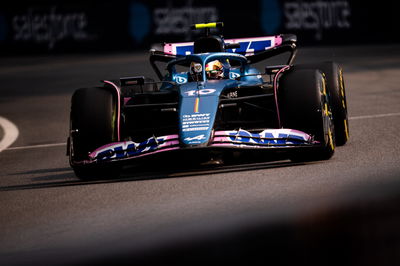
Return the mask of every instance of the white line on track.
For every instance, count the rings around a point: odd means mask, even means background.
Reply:
[[[12,145],[17,138],[18,138],[19,134],[18,128],[10,121],[3,117],[0,117],[0,127],[2,127],[4,132],[4,136],[3,137],[0,141],[0,152],[6,149],[11,145]]]
[[[27,146],[13,147],[6,149],[9,150],[19,150],[30,149],[41,148],[45,148],[61,146],[65,146],[68,144],[66,143],[54,143],[52,144],[47,144],[33,145]]]
[[[25,146],[6,148],[14,141],[18,135],[18,129],[14,126],[14,129],[10,129],[12,130],[16,130],[17,134],[15,138],[8,146],[4,146],[5,148],[3,148],[3,141],[0,144],[0,151],[5,150],[9,150],[7,151],[14,150],[23,150],[28,149],[45,148],[62,146],[66,146],[68,144],[66,143],[61,143],[45,144],[35,145]],[[349,120],[358,120],[376,118],[389,117],[396,116],[400,116],[400,113],[389,113],[385,114],[379,114],[373,115],[357,116],[349,117]],[[1,119],[5,119],[0,117],[0,124],[4,127],[4,123]],[[9,129],[4,129],[7,134],[7,130],[11,130]],[[13,125],[12,123],[11,123],[10,121],[11,125]],[[6,133],[5,136],[7,135]]]
[[[378,118],[394,116],[400,116],[400,113],[386,113],[388,114],[383,114],[369,115],[361,116],[349,117],[349,120],[359,120],[363,119]]]

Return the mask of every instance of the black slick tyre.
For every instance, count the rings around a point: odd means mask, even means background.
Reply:
[[[283,127],[299,130],[314,136],[314,139],[320,143],[317,148],[302,148],[291,155],[291,160],[296,161],[327,160],[333,156],[335,148],[335,143],[334,128],[326,88],[326,83],[322,73],[318,70],[296,69],[295,67],[282,75],[279,84],[279,105],[281,116],[281,122]]]
[[[119,175],[118,166],[101,164],[91,165],[80,164],[74,163],[88,160],[88,154],[101,146],[118,140],[117,131],[117,99],[109,89],[100,87],[96,88],[84,88],[76,90],[73,95],[71,102],[70,125],[70,138],[71,142],[70,161],[72,167],[76,175],[82,179],[91,179],[96,178],[115,177]]]
[[[322,62],[320,63],[304,64],[296,65],[296,69],[318,69],[323,72],[326,79],[326,84],[329,95],[330,104],[332,109],[332,113],[335,129],[335,133],[336,145],[339,146],[345,145],[349,138],[349,129],[346,97],[345,86],[343,75],[343,70],[337,63],[333,62]]]

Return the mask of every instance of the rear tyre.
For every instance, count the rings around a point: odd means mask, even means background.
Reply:
[[[330,104],[332,109],[332,113],[335,130],[336,145],[339,146],[345,145],[349,138],[349,129],[346,97],[344,80],[343,75],[343,70],[337,63],[333,62],[320,62],[322,63],[306,64],[296,65],[296,69],[318,69],[324,73],[326,80],[326,84],[329,95]]]
[[[108,88],[85,88],[76,90],[72,97],[70,119],[71,144],[70,161],[76,175],[82,179],[87,179],[111,177],[115,177],[119,175],[119,170],[117,166],[111,165],[93,165],[75,164],[75,162],[87,160],[89,153],[93,151],[101,146],[118,140],[117,131],[117,100]]]
[[[321,72],[317,70],[296,69],[295,67],[282,75],[279,85],[279,105],[282,118],[281,122],[283,127],[299,130],[314,136],[314,140],[320,142],[320,146],[316,149],[302,149],[291,155],[291,160],[296,161],[326,160],[332,157],[334,153],[335,147],[334,125],[332,119],[326,88],[326,82]]]

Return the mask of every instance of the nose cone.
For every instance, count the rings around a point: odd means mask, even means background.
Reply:
[[[219,95],[222,90],[221,85],[214,82],[206,82],[197,84],[196,81],[182,85],[180,91],[180,107],[179,111],[180,143],[184,146],[202,146],[207,144],[211,136],[219,101]]]

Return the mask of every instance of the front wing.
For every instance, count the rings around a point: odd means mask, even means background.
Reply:
[[[266,129],[258,133],[253,133],[239,129],[241,130],[223,131],[215,131],[212,138],[207,146],[196,147],[192,146],[185,147],[180,145],[179,137],[177,134],[150,138],[140,143],[129,141],[117,142],[102,146],[89,154],[89,159],[82,162],[74,162],[77,164],[87,164],[125,160],[149,156],[175,150],[179,150],[213,148],[259,149],[285,149],[317,146],[321,143],[313,140],[313,137],[301,131],[290,129]],[[204,136],[200,135],[194,138],[203,138]]]

